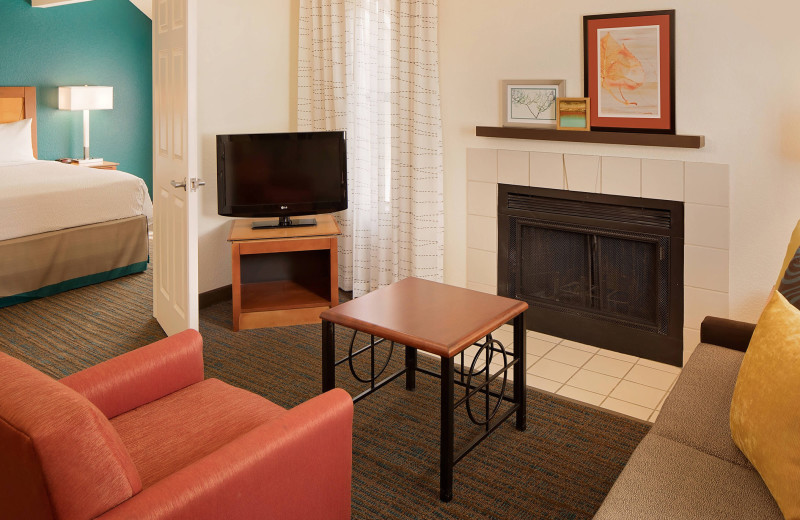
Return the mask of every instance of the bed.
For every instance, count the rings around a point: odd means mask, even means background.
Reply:
[[[37,161],[36,116],[35,87],[0,87],[0,308],[145,270],[149,261],[148,238],[148,219],[152,217],[152,204],[146,185],[142,179],[121,171],[101,170],[49,161]]]

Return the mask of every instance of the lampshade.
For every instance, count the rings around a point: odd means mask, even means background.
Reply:
[[[59,87],[59,99],[58,108],[61,110],[90,110],[113,109],[113,87],[107,86],[67,86],[65,87]]]

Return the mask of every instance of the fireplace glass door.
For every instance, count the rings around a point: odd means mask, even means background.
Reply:
[[[683,205],[679,202],[499,184],[498,202],[498,294],[525,301],[530,305],[525,317],[529,328],[545,334],[679,366],[682,362],[683,316]]]
[[[665,298],[659,298],[659,291],[667,288],[659,286],[658,275],[667,269],[659,265],[666,256],[661,248],[669,246],[668,241],[660,245],[659,237],[633,236],[614,236],[575,229],[556,228],[524,219],[515,219],[517,223],[520,268],[516,272],[517,297],[546,306],[565,308],[579,314],[591,314],[601,319],[625,322],[634,327],[657,331],[666,325],[659,320],[659,303],[666,304]]]

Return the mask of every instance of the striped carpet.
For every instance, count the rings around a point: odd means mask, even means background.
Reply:
[[[438,380],[419,374],[416,392],[406,392],[401,379],[356,404],[353,431],[353,519],[403,518],[430,519],[574,519],[591,518],[638,443],[649,429],[648,425],[530,389],[528,393],[528,430],[520,433],[509,420],[455,467],[454,501],[444,504],[438,500]],[[151,312],[151,270],[142,273],[0,310],[0,349],[57,378],[164,337]],[[231,303],[224,302],[200,311],[207,377],[215,377],[262,395],[285,407],[292,407],[316,395],[320,389],[320,326],[314,325],[231,332]],[[359,390],[346,368],[340,367],[336,381],[353,394]],[[456,417],[456,431],[463,432],[472,425],[463,417]],[[341,328],[337,330],[338,345],[345,349],[349,336]],[[397,350],[388,370],[400,366],[403,350]],[[425,356],[420,356],[420,364],[430,363]]]

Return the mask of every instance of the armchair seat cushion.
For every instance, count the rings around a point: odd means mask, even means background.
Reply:
[[[207,379],[113,418],[111,422],[118,433],[140,475],[144,489],[167,476],[193,463],[260,425],[271,421],[286,413],[285,409],[253,393],[231,386],[216,379]]]

